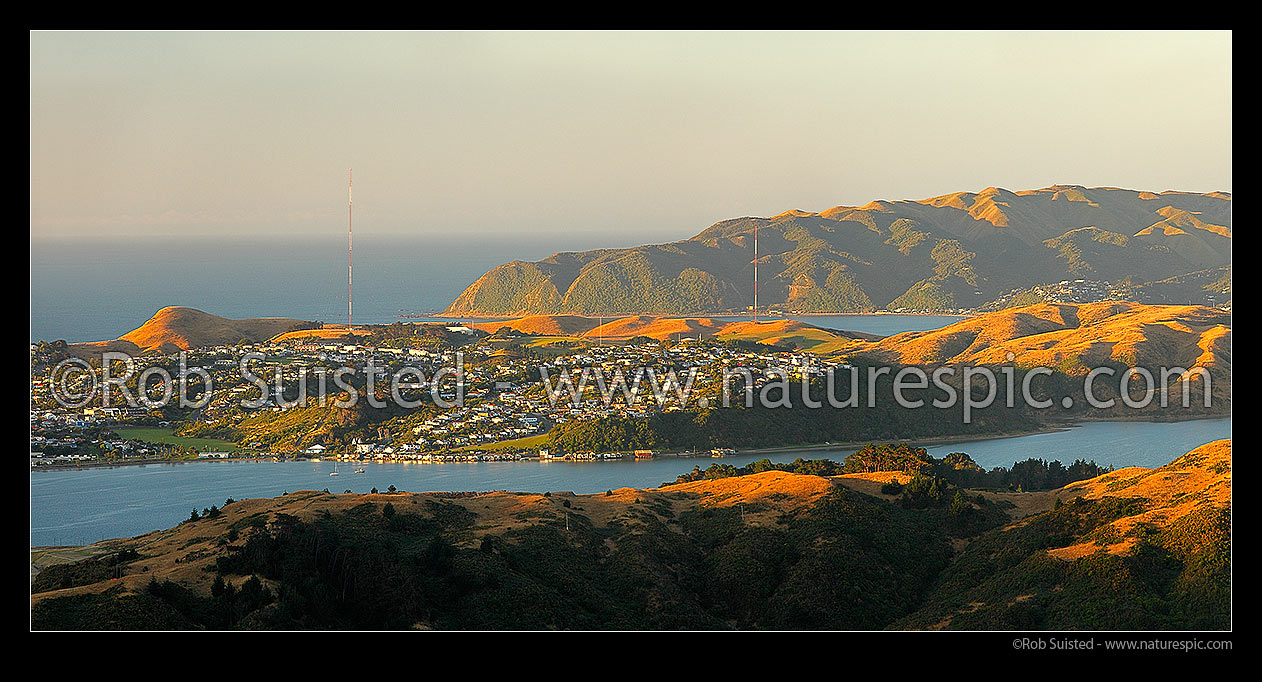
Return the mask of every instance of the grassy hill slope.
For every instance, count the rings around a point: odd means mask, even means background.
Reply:
[[[163,308],[138,328],[113,341],[69,345],[70,352],[96,354],[109,350],[134,353],[155,352],[168,354],[199,347],[235,344],[242,340],[254,343],[265,341],[275,336],[312,324],[301,320],[286,318],[252,318],[235,320],[221,317],[191,308],[176,306]]]
[[[667,244],[557,254],[537,262],[514,261],[494,268],[468,287],[445,311],[450,315],[597,314],[681,315],[743,309],[753,303],[753,232],[759,231],[759,303],[804,312],[861,312],[877,309],[940,310],[976,307],[1013,289],[1071,279],[1132,279],[1138,284],[1231,264],[1231,196],[1223,193],[1143,192],[1113,188],[1055,187],[1017,192],[994,188],[915,201],[876,201],[860,207],[839,206],[817,213],[790,211],[768,218],[743,217],[719,222],[692,238]]]
[[[873,490],[882,474],[825,477],[774,471],[641,490],[625,488],[603,494],[461,493],[330,494],[305,490],[275,498],[231,502],[208,516],[131,539],[108,541],[84,550],[94,557],[46,569],[33,579],[32,618],[35,629],[178,628],[274,628],[621,629],[1045,627],[1052,628],[1224,628],[1230,624],[1230,441],[1207,444],[1159,470],[1126,469],[1024,500],[1020,510],[1001,493],[957,491],[950,506],[907,505]]]
[[[1036,304],[979,315],[935,330],[906,332],[885,338],[861,350],[866,356],[907,365],[950,364],[1005,364],[1011,352],[1018,367],[1063,367],[1079,375],[1089,367],[1121,362],[1132,365],[1207,366],[1230,372],[1231,315],[1205,306],[1148,306],[1124,301],[1090,304]]]
[[[902,628],[1015,629],[1228,629],[1231,624],[1231,441],[1218,441],[1199,448],[1158,469],[1127,468],[1061,489],[1053,509],[975,537],[958,555],[924,606],[895,625]]]

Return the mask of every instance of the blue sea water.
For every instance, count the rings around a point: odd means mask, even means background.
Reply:
[[[204,238],[168,238],[116,240],[86,239],[33,239],[31,243],[31,340],[95,341],[113,339],[139,326],[163,306],[180,305],[231,318],[274,316],[344,323],[347,312],[347,256],[345,238],[289,239],[262,237],[247,241]],[[563,249],[572,250],[595,247],[581,239],[505,239],[493,240],[356,235],[354,276],[355,322],[390,324],[404,315],[440,311],[466,287],[492,267],[511,260],[538,260]]]
[[[303,239],[271,237],[224,240],[202,237],[134,239],[31,239],[31,340],[99,341],[116,338],[141,325],[163,306],[187,306],[228,318],[273,316],[344,323],[347,312],[347,256],[345,238],[324,237]],[[354,258],[355,322],[388,323],[440,311],[488,269],[513,260],[539,260],[557,252],[635,245],[610,243],[608,235],[466,238],[356,235]],[[960,318],[948,316],[840,315],[800,318],[820,326],[886,335],[905,331],[937,328]]]

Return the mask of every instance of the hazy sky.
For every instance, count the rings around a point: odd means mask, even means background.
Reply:
[[[31,237],[74,235],[220,234],[344,234],[347,168],[355,168],[356,233],[463,234],[605,232],[621,243],[685,238],[721,219],[889,199],[912,199],[996,185],[1017,191],[1059,183],[1200,191],[1231,190],[1231,33],[947,33],[515,32],[34,32],[30,34]]]

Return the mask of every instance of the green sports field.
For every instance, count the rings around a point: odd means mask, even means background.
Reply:
[[[129,440],[138,440],[146,442],[172,444],[194,448],[202,452],[211,451],[228,451],[238,449],[237,445],[230,441],[208,438],[184,437],[175,435],[171,428],[139,427],[119,427],[111,429],[121,438]]]

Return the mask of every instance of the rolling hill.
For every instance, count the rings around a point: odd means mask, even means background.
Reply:
[[[493,333],[506,329],[525,334],[533,334],[549,336],[581,335],[599,325],[597,319],[574,315],[536,315],[519,318],[489,322],[473,323],[467,326]]]
[[[1137,285],[1231,264],[1231,195],[1224,193],[1153,192],[1060,185],[1042,189],[1014,192],[993,187],[977,192],[962,192],[916,201],[875,201],[859,207],[839,206],[821,212],[789,211],[767,218],[746,217],[722,221],[685,241],[628,248],[559,253],[537,262],[514,261],[494,268],[473,283],[443,312],[448,315],[509,316],[537,314],[686,315],[745,309],[753,303],[753,233],[759,231],[759,304],[801,312],[861,312],[881,309],[930,311],[977,307],[1015,289],[1065,280],[1131,280]]]
[[[942,576],[938,586],[917,611],[893,625],[904,629],[1229,629],[1231,625],[1231,440],[1208,443],[1158,469],[1128,468],[1067,486],[1052,494],[1054,508],[971,539]]]
[[[366,326],[358,326],[351,330],[344,325],[329,325],[318,329],[310,329],[302,328],[281,333],[269,339],[275,342],[315,342],[342,339],[353,339],[364,335],[367,328]]]
[[[68,351],[75,354],[99,354],[105,351],[115,351],[139,354],[150,352],[168,354],[200,347],[235,344],[242,340],[253,343],[266,341],[280,334],[304,327],[311,327],[312,323],[290,318],[253,318],[234,320],[186,307],[170,306],[161,309],[151,318],[138,328],[113,341],[73,344],[69,344]]]
[[[873,342],[858,342],[841,346],[840,351],[872,362],[926,367],[1011,365],[1018,369],[1048,368],[1057,373],[1056,383],[1079,409],[1087,410],[1084,377],[1095,368],[1110,368],[1113,373],[1099,376],[1093,383],[1092,395],[1102,402],[1123,397],[1118,388],[1123,373],[1132,368],[1144,369],[1152,376],[1152,386],[1145,386],[1143,376],[1131,376],[1130,398],[1156,416],[1166,403],[1182,407],[1164,414],[1228,414],[1232,404],[1232,314],[1204,306],[1146,305],[1129,302],[1106,302],[1089,304],[1035,304],[983,314],[934,330],[901,333]],[[1115,402],[1113,409],[1095,408],[1094,416],[1127,414],[1122,402]],[[1205,407],[1202,372],[1208,374],[1210,405]],[[1183,401],[1183,391],[1188,390],[1188,401]],[[1152,394],[1148,403],[1145,388]]]
[[[881,339],[856,351],[871,358],[906,365],[971,364],[1005,364],[1010,353],[1019,367],[1048,366],[1076,375],[1085,374],[1088,368],[1102,365],[1207,367],[1217,373],[1231,374],[1231,314],[1202,306],[1159,306],[1122,302],[1106,302],[1089,304],[1036,304],[979,315],[935,330],[906,332]]]
[[[1089,368],[1104,365],[1124,366],[1205,368],[1229,387],[1231,367],[1231,314],[1210,307],[1190,305],[1148,305],[1131,302],[1105,302],[1088,304],[1039,303],[980,314],[937,329],[902,333],[884,338],[865,333],[824,328],[797,320],[731,321],[721,319],[638,315],[613,319],[598,325],[597,318],[541,315],[470,325],[488,331],[506,328],[525,333],[572,336],[590,340],[625,341],[639,336],[661,340],[701,336],[721,340],[746,340],[824,353],[841,352],[875,361],[905,365],[1003,365],[1011,352],[1015,366],[1026,368],[1048,366],[1075,377],[1086,373]]]
[[[468,326],[491,332],[507,328],[521,333],[548,336],[571,336],[592,341],[624,342],[640,337],[661,340],[677,340],[700,337],[717,339],[723,341],[738,340],[790,347],[817,353],[826,353],[850,347],[857,341],[876,341],[879,336],[858,332],[829,329],[796,320],[732,321],[719,318],[654,316],[645,315],[621,317],[603,321],[596,318],[571,315],[536,315],[520,318],[481,323],[473,323]]]

